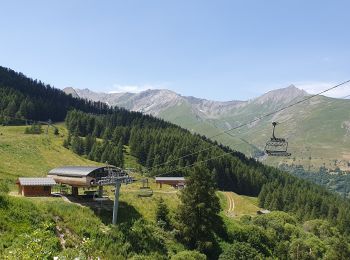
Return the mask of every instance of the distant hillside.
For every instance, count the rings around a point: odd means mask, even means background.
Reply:
[[[323,166],[329,169],[339,168],[345,171],[349,170],[350,154],[348,148],[350,144],[350,114],[346,111],[350,111],[350,100],[336,99],[323,96],[319,96],[309,101],[296,106],[248,126],[219,136],[214,139],[246,154],[263,160],[269,164],[277,166],[283,163],[291,165],[299,164],[311,169],[316,170]],[[231,101],[223,102],[213,101],[191,97],[185,97],[169,90],[149,90],[139,93],[96,93],[87,89],[78,89],[74,90],[80,97],[96,101],[103,101],[111,105],[116,105],[134,111],[138,111],[151,114],[167,120],[190,130],[209,137],[217,135],[221,131],[226,130],[301,100],[310,95],[292,85],[288,87],[271,91],[259,97],[246,101]],[[288,158],[274,158],[260,157],[264,148],[266,141],[270,138],[272,130],[271,121],[277,121],[281,123],[277,129],[277,135],[282,136],[288,139],[292,156]]]

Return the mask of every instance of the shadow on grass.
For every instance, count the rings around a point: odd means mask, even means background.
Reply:
[[[91,197],[87,196],[80,196],[76,197],[72,196],[67,196],[67,198],[70,202],[78,204],[82,206],[89,207],[102,222],[106,225],[112,224],[113,213],[113,209],[114,201],[108,198],[102,201],[94,201]],[[119,202],[117,224],[132,224],[136,220],[140,219],[142,217],[140,213],[132,206],[125,202],[121,201]]]

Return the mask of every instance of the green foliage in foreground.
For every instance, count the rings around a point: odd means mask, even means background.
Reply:
[[[178,260],[185,259],[204,260],[207,256],[195,251],[184,251],[188,245],[185,241],[183,246],[176,237],[181,234],[182,229],[172,229],[168,230],[157,225],[156,221],[147,221],[141,216],[135,219],[128,218],[114,227],[105,224],[91,209],[64,202],[59,198],[33,199],[11,197],[1,192],[0,199],[0,259],[50,259],[56,255],[61,259],[73,259],[77,256],[81,259],[95,259],[99,257],[103,259],[173,259]],[[209,259],[252,259],[256,258],[303,259],[350,259],[350,238],[343,235],[330,222],[323,220],[312,220],[301,223],[294,217],[284,212],[273,212],[270,214],[253,217],[247,216],[238,221],[223,217],[225,224],[224,228],[226,234],[221,236],[215,231],[208,241],[216,245],[216,251],[208,253]],[[199,199],[192,211],[199,209],[203,200]],[[179,227],[174,218],[170,218],[172,226]],[[173,208],[170,213],[177,213]],[[190,215],[187,220],[192,220]]]
[[[170,232],[166,232],[153,223],[140,219],[124,223],[120,223],[117,227],[105,226],[99,218],[95,216],[92,210],[64,202],[59,199],[48,199],[51,201],[41,201],[22,198],[15,198],[2,194],[0,198],[0,259],[50,259],[57,255],[62,259],[72,259],[76,257],[83,259],[93,259],[99,257],[103,259],[121,259],[153,256],[149,259],[167,259],[184,249],[174,238]]]
[[[297,219],[283,212],[274,212],[266,215],[261,215],[253,218],[249,217],[242,218],[240,222],[229,222],[228,227],[229,243],[225,242],[222,244],[223,252],[220,256],[220,259],[230,259],[229,255],[237,257],[232,259],[253,259],[256,257],[259,259],[264,258],[293,259],[350,259],[350,242],[349,237],[344,236],[326,220],[315,220],[307,221],[302,224],[297,221]]]

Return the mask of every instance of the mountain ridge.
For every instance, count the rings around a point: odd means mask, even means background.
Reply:
[[[318,96],[282,111],[272,114],[273,112],[289,106],[310,96],[307,92],[292,85],[285,88],[272,90],[258,97],[244,101],[235,100],[231,101],[215,101],[193,97],[186,97],[169,90],[147,90],[140,93],[122,93],[98,95],[88,89],[76,90],[80,97],[97,101],[103,101],[110,105],[116,105],[134,111],[146,113],[164,119],[194,132],[208,137],[217,136],[213,139],[234,149],[274,166],[282,164],[300,165],[318,172],[321,166],[331,170],[338,168],[345,171],[350,171],[350,154],[347,148],[350,144],[350,136],[347,126],[350,121],[350,99],[337,99],[324,96]],[[276,121],[281,123],[277,128],[276,135],[285,138],[290,141],[289,149],[292,153],[291,158],[278,158],[262,157],[266,141],[270,138],[272,129],[271,122]],[[251,124],[233,131],[228,130],[253,120],[257,120]],[[267,114],[272,116],[258,119]],[[224,131],[228,133],[218,135]]]
[[[309,95],[306,91],[298,89],[293,85],[287,86],[289,87],[273,90],[272,90],[258,97],[244,101],[242,100],[238,100],[218,101],[190,96],[184,96],[168,89],[150,89],[137,93],[124,92],[116,93],[112,93],[96,92],[86,88],[82,89],[64,88],[63,91],[68,94],[85,99],[104,102],[112,106],[120,106],[133,111],[147,113],[158,116],[165,110],[173,106],[179,106],[185,104],[190,105],[192,109],[198,116],[202,116],[210,118],[220,116],[233,109],[241,107],[253,102],[263,104],[270,101],[287,103],[299,96],[305,96]]]

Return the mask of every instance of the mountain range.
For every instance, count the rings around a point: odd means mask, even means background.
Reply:
[[[299,165],[316,170],[323,166],[332,170],[338,167],[343,170],[349,170],[350,152],[349,148],[350,140],[350,100],[330,98],[323,96],[317,96],[307,101],[243,127],[224,133],[223,132],[256,119],[262,116],[309,97],[310,94],[291,85],[285,88],[273,90],[253,99],[245,101],[234,100],[225,102],[208,100],[194,97],[183,96],[170,90],[162,89],[147,90],[139,93],[99,93],[86,89],[65,88],[64,91],[72,96],[95,101],[101,101],[113,106],[123,107],[129,110],[143,112],[166,120],[198,133],[214,139],[248,155],[259,159],[276,166],[280,164]],[[270,138],[272,131],[271,121],[277,121],[281,124],[277,126],[276,135],[286,138],[289,142],[289,146],[292,156],[288,158],[275,158],[263,156],[263,152],[266,141]]]

